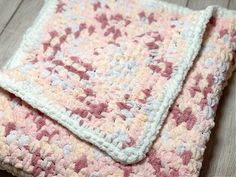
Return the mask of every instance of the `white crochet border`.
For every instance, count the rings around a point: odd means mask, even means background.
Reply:
[[[195,28],[194,35],[185,58],[182,60],[184,61],[179,67],[178,71],[176,71],[174,76],[170,79],[171,87],[166,88],[163,92],[164,97],[156,116],[151,120],[148,121],[137,145],[124,149],[120,149],[117,144],[111,143],[104,133],[99,130],[90,128],[84,124],[80,126],[74,121],[68,118],[67,112],[45,98],[42,98],[40,94],[34,86],[27,85],[14,81],[14,78],[10,78],[2,75],[0,78],[0,83],[1,87],[13,93],[27,102],[34,107],[38,109],[67,128],[80,138],[89,142],[95,145],[110,155],[115,160],[127,164],[135,163],[143,159],[154,141],[168,112],[168,109],[171,105],[181,90],[183,82],[199,51],[201,46],[203,34],[204,34],[206,26],[216,7],[211,6],[202,11],[199,11],[199,18]],[[5,66],[4,68],[13,68],[20,64],[20,61],[25,51],[30,49],[30,44],[37,39],[38,33],[41,29],[42,25],[47,19],[53,11],[56,4],[57,0],[47,0],[39,15],[35,21],[32,27],[28,29],[19,48],[16,53]],[[155,3],[162,7],[163,9],[182,14],[186,14],[193,11],[187,8],[181,7],[163,2],[151,0],[146,0],[145,3]],[[141,4],[143,0],[139,0]]]

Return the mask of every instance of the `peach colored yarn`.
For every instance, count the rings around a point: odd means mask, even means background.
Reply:
[[[7,169],[19,175],[68,177],[73,176],[86,176],[97,177],[101,176],[148,177],[156,176],[161,177],[191,177],[198,176],[200,169],[206,142],[208,141],[211,129],[214,125],[214,116],[221,93],[235,66],[233,55],[236,40],[235,19],[227,16],[221,17],[212,17],[207,26],[203,39],[202,46],[183,84],[181,91],[169,110],[165,120],[151,148],[143,160],[135,164],[127,165],[119,163],[97,147],[79,138],[60,122],[60,124],[45,114],[34,108],[27,101],[22,101],[20,97],[25,98],[23,92],[16,96],[11,93],[16,94],[10,86],[4,83],[4,79],[13,81],[13,88],[21,85],[20,89],[40,93],[42,97],[36,98],[49,100],[59,107],[58,112],[66,110],[69,115],[68,119],[77,120],[76,116],[80,117],[77,122],[79,126],[94,130],[99,129],[103,135],[119,148],[124,149],[135,146],[142,134],[148,121],[160,104],[162,90],[166,88],[174,72],[181,64],[186,53],[191,35],[188,30],[197,23],[198,17],[198,12],[192,12],[186,15],[164,10],[146,11],[134,1],[121,1],[104,4],[105,1],[82,1],[76,6],[77,0],[58,0],[53,14],[41,30],[40,37],[22,57],[18,66],[12,69],[5,69],[0,72],[0,86],[4,88],[0,92],[0,168]],[[126,4],[130,11],[124,8],[117,9],[118,2]],[[81,9],[86,9],[86,14]]]

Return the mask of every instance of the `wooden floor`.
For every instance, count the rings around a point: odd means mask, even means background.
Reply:
[[[216,125],[212,132],[211,138],[207,148],[200,177],[236,177],[236,72],[231,80],[230,79],[229,85],[225,90],[217,114],[216,121]],[[43,4],[43,0],[0,0],[0,66],[10,58],[17,48],[22,38],[22,35],[25,31],[32,23]],[[236,9],[236,0],[167,0],[167,1],[195,9],[202,9],[209,5],[217,4],[230,9]],[[4,172],[0,171],[0,177],[9,177],[12,176]]]

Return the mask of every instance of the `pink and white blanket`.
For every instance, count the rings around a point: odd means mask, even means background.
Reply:
[[[191,177],[198,176],[206,143],[209,139],[210,131],[214,124],[214,117],[221,93],[235,66],[234,53],[236,49],[236,12],[212,6],[200,11],[195,11],[156,0],[47,0],[41,12],[33,25],[26,33],[19,49],[0,72],[0,168],[19,176],[48,177],[52,176],[63,177],[75,177],[79,176],[102,177],[108,176],[117,177]]]

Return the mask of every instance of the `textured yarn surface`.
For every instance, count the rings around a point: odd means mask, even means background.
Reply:
[[[20,176],[126,176],[136,176],[145,177],[158,176],[179,177],[198,176],[206,143],[209,139],[210,131],[214,124],[214,116],[221,93],[235,66],[234,53],[236,43],[236,21],[234,12],[216,7],[209,7],[202,11],[194,11],[158,1],[149,0],[144,2],[138,0],[98,1],[52,0],[47,1],[35,23],[27,32],[20,48],[6,66],[0,72],[0,132],[0,167]]]
[[[201,12],[191,12],[184,14],[177,11],[171,12],[161,3],[134,1],[124,2],[107,1],[107,3],[84,1],[80,3],[76,1],[50,1],[50,8],[45,15],[41,17],[40,30],[33,41],[34,31],[29,31],[29,35],[25,36],[26,43],[19,59],[22,64],[11,70],[3,71],[0,81],[2,86],[63,125],[81,138],[97,146],[112,156],[115,160],[125,163],[132,163],[142,160],[149,149],[159,130],[171,104],[178,94],[180,90],[186,74],[191,66],[200,48],[202,37],[207,23],[214,9],[210,7]],[[117,138],[117,134],[123,134],[123,139]],[[92,13],[83,13],[85,9]]]

